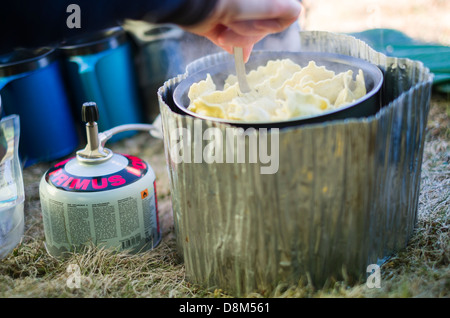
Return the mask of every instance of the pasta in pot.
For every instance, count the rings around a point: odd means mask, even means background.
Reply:
[[[236,75],[229,75],[225,82],[223,90],[218,90],[210,74],[207,75],[206,79],[192,85],[189,90],[188,96],[190,100],[189,110],[204,116],[247,122],[264,121],[280,121],[298,117],[319,115],[324,112],[335,109],[352,103],[366,94],[366,90],[363,72],[360,69],[354,80],[352,70],[337,74],[333,71],[327,69],[323,66],[317,66],[314,61],[310,61],[308,65],[303,68],[289,59],[269,61],[265,66],[261,66],[248,73],[247,79],[252,92],[243,94],[240,92]]]

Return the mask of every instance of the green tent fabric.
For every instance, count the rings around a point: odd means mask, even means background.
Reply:
[[[420,61],[434,73],[434,79],[433,84],[436,90],[445,93],[450,93],[450,47],[418,41],[411,38],[399,31],[391,29],[372,29],[361,32],[349,34],[365,42],[377,51],[389,56],[403,58],[407,58]]]

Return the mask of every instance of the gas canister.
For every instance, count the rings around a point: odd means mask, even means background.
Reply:
[[[89,244],[137,253],[154,248],[161,241],[161,232],[159,226],[155,174],[150,165],[139,157],[115,153],[103,146],[114,133],[127,130],[151,130],[152,125],[141,124],[120,126],[113,130],[99,134],[97,125],[98,111],[96,103],[84,103],[82,109],[82,119],[86,122],[87,144],[85,148],[77,152],[75,157],[59,162],[47,171],[41,179],[39,190],[46,242],[45,243],[48,253],[56,257],[72,252],[82,251]]]

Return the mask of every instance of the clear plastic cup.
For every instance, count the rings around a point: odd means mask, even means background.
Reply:
[[[22,175],[22,169],[20,165],[18,154],[18,147],[20,131],[19,118],[16,114],[5,118],[0,121],[0,259],[6,257],[19,243],[23,235],[24,227],[24,189]]]

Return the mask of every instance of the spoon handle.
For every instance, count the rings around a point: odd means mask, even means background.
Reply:
[[[243,51],[242,47],[234,47],[234,57],[235,61],[236,73],[239,85],[240,90],[243,94],[244,93],[250,92],[250,89],[248,83],[247,83],[245,66],[243,56]]]

